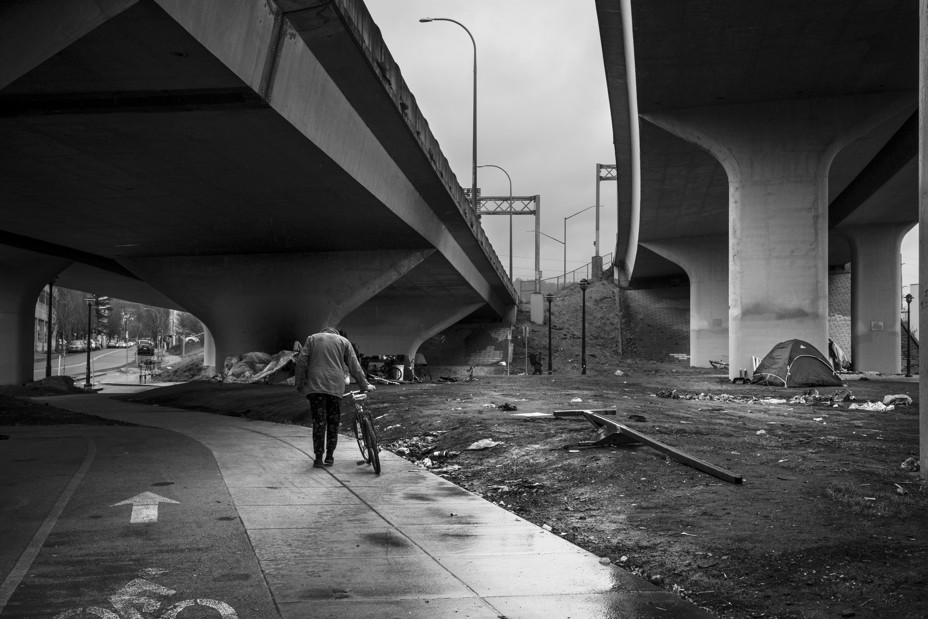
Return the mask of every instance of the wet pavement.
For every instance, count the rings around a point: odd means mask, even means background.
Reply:
[[[356,464],[359,455],[354,438],[341,437],[334,467],[313,469],[310,428],[123,402],[98,394],[48,398],[59,407],[177,433],[205,447],[211,454],[254,555],[240,558],[241,562],[256,558],[264,582],[248,581],[247,587],[265,586],[281,617],[471,617],[475,618],[558,617],[596,618],[707,617],[711,616],[684,600],[614,565],[602,565],[599,558],[549,532],[389,452],[382,452],[383,474],[375,475],[369,466]],[[243,591],[241,599],[229,592],[218,609],[224,619],[266,616]],[[129,386],[106,389],[103,393],[129,390]],[[157,489],[170,498],[168,489]]]

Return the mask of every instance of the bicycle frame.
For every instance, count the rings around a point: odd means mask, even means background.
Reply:
[[[362,403],[368,396],[364,393],[356,391],[346,393],[342,398],[349,398],[355,413],[352,425],[357,443],[363,459],[358,465],[367,464],[372,465],[376,474],[380,474],[381,468],[378,445],[372,417],[369,412],[365,411]]]

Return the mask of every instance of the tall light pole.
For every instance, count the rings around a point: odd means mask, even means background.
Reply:
[[[579,285],[582,291],[582,295],[581,344],[581,374],[585,375],[587,373],[586,362],[586,330],[585,326],[586,320],[586,298],[585,294],[590,282],[585,278],[580,280]]]
[[[512,197],[512,183],[511,178],[507,171],[498,165],[490,164],[477,165],[478,168],[489,167],[498,169],[506,175],[509,182],[509,272],[511,281],[514,281],[513,260],[513,215],[512,208],[513,204]]]
[[[564,286],[566,286],[566,237],[563,241],[558,239],[539,230],[535,230],[536,234],[539,234],[563,245],[564,247],[564,264],[565,268],[564,277]]]
[[[472,206],[475,218],[479,212],[478,208],[477,185],[477,50],[474,38],[469,30],[462,24],[455,20],[447,18],[420,18],[420,23],[427,23],[435,21],[445,21],[454,23],[466,31],[472,42],[474,51],[473,62],[473,133],[472,147],[473,149],[472,156]]]
[[[86,361],[86,374],[84,388],[87,389],[92,389],[91,374],[91,323],[92,311],[94,299],[92,298],[86,298],[88,310],[87,319],[87,339],[86,346],[87,350]]]
[[[552,303],[554,299],[554,293],[548,293],[545,297],[548,303],[548,375],[552,374]]]
[[[51,361],[53,338],[53,298],[54,280],[49,282],[48,289],[47,323],[46,366],[45,374],[46,378],[51,376]]]
[[[567,220],[580,214],[588,210],[599,207],[597,205],[591,205],[575,213],[564,218],[564,270],[565,286],[566,284],[566,257],[567,253],[566,251],[567,229]]]
[[[907,322],[906,326],[907,332],[906,334],[907,338],[907,354],[906,377],[912,377],[911,368],[911,357],[910,353],[911,341],[911,330],[910,309],[911,303],[914,298],[909,292],[904,298],[907,304]]]

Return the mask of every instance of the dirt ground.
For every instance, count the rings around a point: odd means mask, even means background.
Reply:
[[[554,340],[554,374],[535,376],[478,376],[476,380],[380,386],[368,402],[382,445],[503,507],[723,617],[817,618],[821,617],[928,618],[928,485],[902,464],[918,455],[918,383],[890,377],[849,377],[846,386],[806,390],[732,384],[713,370],[690,369],[683,364],[622,359],[609,335],[589,325],[588,375],[579,375],[579,339],[576,332],[577,294],[569,291],[559,301],[562,326]],[[288,386],[248,385],[197,381],[126,396],[137,401],[287,423],[300,423],[307,411],[306,403]],[[744,479],[733,484],[682,463],[649,446],[580,447],[578,443],[594,440],[595,428],[587,420],[553,417],[554,410],[616,408],[615,421]],[[0,424],[56,416],[54,408],[32,406],[20,416],[7,414],[22,400],[2,399]],[[913,403],[885,411],[851,408],[891,395],[908,395]],[[605,285],[587,301],[608,314],[610,293]],[[335,456],[354,458],[355,443],[344,440]],[[546,327],[534,327],[529,344],[548,341]],[[497,444],[482,450],[467,449],[485,438]],[[593,313],[591,325],[609,325]]]

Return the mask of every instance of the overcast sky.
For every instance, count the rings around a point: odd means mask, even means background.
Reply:
[[[476,41],[478,78],[478,163],[499,165],[511,175],[513,195],[541,195],[541,231],[563,242],[565,218],[595,203],[595,163],[614,164],[615,158],[602,54],[594,2],[573,0],[470,0],[364,0],[462,188],[470,188],[472,155],[473,44],[464,29],[450,22],[419,23],[422,17],[445,17],[464,24]],[[591,209],[567,221],[567,271],[588,264],[595,252],[595,209]],[[534,268],[534,217],[513,217],[513,262],[515,277],[531,280]],[[614,252],[616,232],[616,184],[601,183],[600,253],[605,256]],[[505,269],[509,267],[509,217],[484,215],[482,223]],[[545,279],[563,273],[563,244],[542,236],[540,265]],[[918,280],[917,228],[905,238],[902,249],[903,287]],[[483,195],[508,195],[509,185],[505,174],[494,168],[478,169],[478,185]]]
[[[564,218],[595,204],[595,163],[615,163],[601,47],[593,2],[570,0],[508,0],[464,2],[460,0],[365,0],[368,7],[404,77],[461,186],[470,188],[472,159],[473,46],[467,32],[452,22],[418,23],[421,17],[444,17],[463,23],[473,36],[477,47],[478,164],[492,164],[504,168],[511,178],[513,195],[541,195],[541,231],[560,241],[564,241]],[[589,263],[595,252],[595,208],[567,221],[567,271]],[[533,279],[534,263],[534,217],[513,216],[513,264],[516,278]],[[600,220],[601,255],[614,252],[616,233],[616,184],[602,182]],[[482,223],[505,269],[509,268],[509,217],[484,215]],[[563,274],[563,244],[542,236],[541,251],[543,278]],[[509,195],[507,175],[494,168],[478,169],[478,185],[482,195]]]

